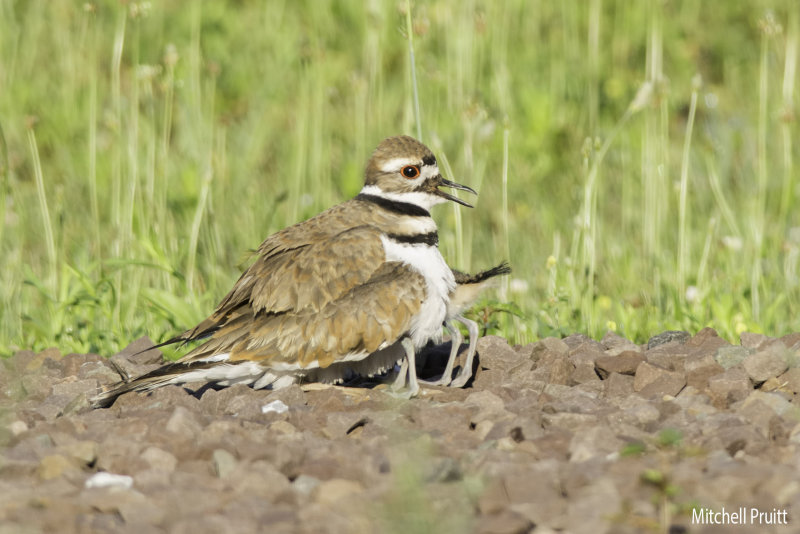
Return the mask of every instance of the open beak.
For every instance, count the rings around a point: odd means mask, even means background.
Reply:
[[[442,186],[465,191],[477,195],[477,192],[471,188],[445,179],[440,174],[435,194],[444,198],[465,206],[472,208],[473,206],[465,201],[455,196],[440,190],[438,187]]]

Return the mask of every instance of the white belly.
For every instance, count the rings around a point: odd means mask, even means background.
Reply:
[[[437,247],[424,244],[414,244],[398,243],[386,237],[381,237],[388,261],[400,261],[409,265],[425,277],[426,285],[426,297],[418,313],[412,320],[410,331],[412,341],[417,348],[424,346],[428,340],[440,333],[446,314],[449,301],[449,296],[456,284],[451,270],[442,257]]]

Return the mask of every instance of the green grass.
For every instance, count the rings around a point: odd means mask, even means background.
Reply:
[[[418,132],[446,164],[447,176],[480,190],[475,210],[445,205],[436,210],[443,254],[455,267],[472,271],[509,259],[515,273],[474,314],[483,316],[500,302],[524,314],[497,313],[490,329],[518,342],[582,331],[599,338],[609,327],[640,342],[664,329],[714,327],[733,341],[743,329],[776,335],[800,329],[798,178],[797,66],[800,5],[792,0],[746,2],[642,1],[416,1],[408,18],[404,1],[159,2],[0,0],[0,353],[57,345],[61,350],[112,353],[144,333],[159,340],[205,316],[230,287],[263,237],[358,193],[369,152],[384,136]]]

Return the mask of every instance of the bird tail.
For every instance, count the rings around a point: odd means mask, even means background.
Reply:
[[[488,280],[494,277],[511,273],[511,269],[509,265],[505,260],[502,263],[492,268],[473,274],[469,274],[458,271],[454,269],[453,270],[457,284],[479,284]]]
[[[102,388],[100,392],[88,401],[93,408],[106,408],[111,406],[119,396],[131,392],[147,392],[166,385],[200,381],[217,382],[227,386],[236,383],[250,383],[264,374],[264,370],[245,360],[232,362],[227,361],[227,355],[217,355],[212,358],[180,362],[172,362],[136,378],[119,382]]]

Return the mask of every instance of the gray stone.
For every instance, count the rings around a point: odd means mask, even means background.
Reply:
[[[674,330],[670,331],[666,331],[650,338],[647,344],[647,349],[649,350],[662,345],[675,342],[679,344],[683,344],[691,338],[691,333],[684,331],[677,331]]]
[[[746,347],[734,346],[727,346],[725,347],[720,347],[716,352],[714,357],[717,363],[727,370],[739,365],[751,354],[751,350]]]

